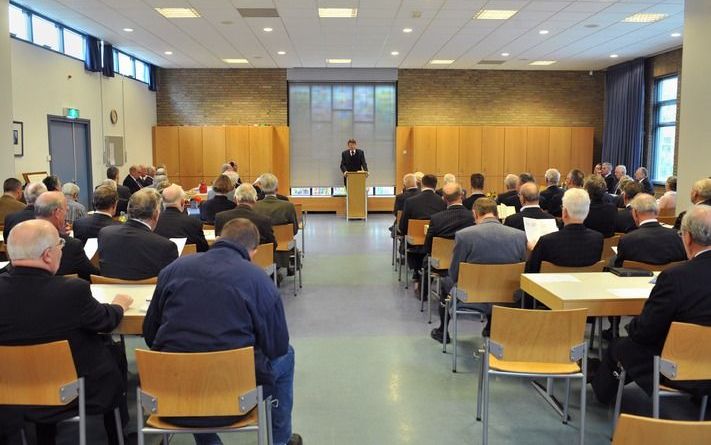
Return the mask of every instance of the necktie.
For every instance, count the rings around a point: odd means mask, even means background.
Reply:
[[[355,152],[353,151],[350,152],[351,156],[354,156]]]

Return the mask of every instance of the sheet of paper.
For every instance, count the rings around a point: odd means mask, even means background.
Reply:
[[[536,243],[540,237],[550,233],[558,231],[555,219],[539,219],[527,218],[523,217],[524,227],[528,242]]]
[[[499,204],[497,207],[498,217],[502,220],[511,215],[515,214],[517,209],[513,206],[508,206],[504,204]]]
[[[611,248],[613,251],[616,256],[618,252],[618,247],[616,246],[611,246]]]
[[[96,253],[98,249],[98,239],[96,238],[88,238],[84,247],[84,250],[85,254],[90,261],[93,258]]]
[[[203,230],[205,238],[208,241],[215,240],[216,236],[215,234],[215,230]]]
[[[675,226],[663,223],[660,223],[661,226],[666,228],[673,229],[674,227]]]
[[[614,289],[608,289],[608,293],[609,292],[616,296],[626,298],[648,298],[652,288],[616,288]]]
[[[9,261],[0,261],[0,269],[4,269],[9,263]]]
[[[536,274],[534,280],[539,283],[545,283],[568,282],[579,282],[581,281],[571,274],[551,273],[543,273],[539,274]]]
[[[178,252],[178,256],[180,256],[185,245],[187,240],[187,238],[170,238],[171,241],[174,242],[177,248]]]

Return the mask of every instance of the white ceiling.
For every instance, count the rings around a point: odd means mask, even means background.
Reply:
[[[456,59],[448,68],[459,69],[517,69],[598,70],[619,62],[681,46],[682,38],[670,38],[671,32],[682,32],[684,0],[18,0],[20,4],[61,22],[110,42],[116,47],[164,68],[208,68],[243,67],[266,68],[325,67],[327,58],[351,58],[353,67],[443,68],[427,64],[432,59]],[[317,7],[358,7],[358,17],[354,19],[318,19]],[[155,12],[154,7],[193,7],[203,16],[193,19],[167,19]],[[514,9],[520,11],[509,20],[472,20],[472,15],[481,9]],[[242,18],[236,8],[277,8],[280,18]],[[623,23],[622,19],[638,12],[665,13],[669,16],[656,23]],[[222,58],[248,58],[250,65],[227,65]],[[546,67],[532,67],[527,64],[534,60],[557,60],[556,64]],[[479,65],[480,60],[507,60],[503,65]],[[408,34],[401,32],[406,26],[414,30]],[[134,28],[134,33],[123,32],[122,28]],[[273,28],[272,33],[263,32],[264,26]],[[539,35],[541,29],[549,29],[548,35]],[[172,56],[165,56],[164,51],[174,51]],[[506,58],[500,56],[503,51],[511,54]],[[620,58],[610,59],[610,54],[618,54]],[[276,51],[286,51],[286,55],[278,55]]]

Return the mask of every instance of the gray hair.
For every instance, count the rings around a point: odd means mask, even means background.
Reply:
[[[7,241],[7,253],[11,261],[39,259],[47,249],[57,245],[59,236],[56,228],[49,222],[42,220],[28,220],[18,224],[10,231]]]
[[[162,167],[156,169],[156,173],[157,177],[159,175],[167,176],[167,169]]]
[[[403,183],[406,188],[412,188],[417,186],[417,181],[416,177],[413,173],[409,173],[404,175],[403,179]]]
[[[601,167],[606,167],[610,170],[612,170],[612,164],[609,162],[603,162],[601,165]]]
[[[648,177],[648,172],[647,168],[643,167],[640,167],[636,170],[639,172],[646,178]]]
[[[705,201],[711,199],[711,179],[705,178],[697,181],[693,184],[692,189],[698,196],[701,201]]]
[[[185,197],[185,193],[181,186],[176,184],[174,184],[169,186],[162,190],[162,194],[164,202],[165,207],[177,207]]]
[[[131,218],[141,220],[150,220],[155,213],[159,211],[161,205],[162,199],[161,195],[154,189],[146,187],[139,190],[133,194],[129,200],[127,210],[128,217]]]
[[[540,195],[539,190],[537,185],[533,183],[524,183],[520,188],[519,193],[523,200],[528,203],[532,202],[536,202],[540,200]]]
[[[232,171],[233,169],[233,167],[228,163],[224,163],[221,167],[221,173],[223,174],[228,171]]]
[[[443,184],[455,183],[456,182],[456,178],[454,174],[448,173],[444,175],[443,180]]]
[[[575,220],[584,221],[588,216],[590,204],[590,196],[585,190],[576,188],[574,189],[570,189],[566,191],[562,199],[562,207],[566,209],[570,217]]]
[[[688,210],[683,219],[681,225],[681,229],[682,233],[688,233],[694,242],[703,246],[711,246],[711,206],[703,205],[697,205]]]
[[[255,203],[257,200],[257,193],[254,187],[250,184],[245,184],[240,185],[235,191],[234,196],[235,201],[240,202],[248,202]]]
[[[38,197],[43,193],[48,191],[45,184],[41,182],[36,183],[32,183],[26,186],[24,193],[26,203],[29,205],[33,205]]]
[[[229,178],[232,183],[234,187],[237,187],[240,177],[238,173],[234,171],[227,171],[222,174],[226,175]]]
[[[644,193],[639,193],[631,200],[630,205],[633,209],[639,213],[645,214],[650,213],[654,214],[655,216],[659,214],[659,208],[656,199],[652,195]]]
[[[265,173],[260,176],[259,180],[262,191],[266,194],[272,194],[276,193],[278,186],[278,180],[276,176],[270,173]]]
[[[99,188],[101,186],[107,186],[111,188],[115,191],[117,191],[117,184],[115,180],[111,179],[105,179],[99,184]]]
[[[615,171],[616,170],[619,168],[622,172],[623,175],[626,175],[627,173],[627,169],[625,165],[620,164],[615,167]]]
[[[504,182],[505,186],[507,190],[511,190],[515,189],[518,182],[518,176],[513,174],[509,174],[505,177]]]
[[[560,181],[560,173],[557,169],[551,168],[552,169],[548,169],[545,173],[545,178],[548,184],[558,184]]]
[[[67,196],[73,196],[71,197],[78,195],[80,192],[80,188],[75,184],[71,182],[66,182],[62,187],[62,193]]]
[[[47,193],[40,195],[35,202],[34,209],[35,216],[39,218],[48,218],[53,214],[56,209],[61,208],[66,204],[66,200],[62,192],[47,192]]]

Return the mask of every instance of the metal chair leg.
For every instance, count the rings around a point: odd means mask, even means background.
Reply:
[[[448,336],[449,309],[451,298],[446,298],[444,302],[444,320],[443,333],[442,352],[446,354],[446,347]]]
[[[612,429],[613,435],[620,413],[621,409],[622,397],[623,392],[626,378],[626,370],[622,369],[618,377],[619,380],[618,385],[618,390],[617,390],[615,406],[613,414],[613,420]]]
[[[124,445],[124,440],[122,423],[119,409],[118,407],[114,409],[114,416],[119,445]]]
[[[409,280],[408,275],[409,273],[408,258],[407,243],[405,240],[405,262],[404,266],[405,272],[405,290],[409,289]]]
[[[420,312],[424,312],[424,293],[425,273],[424,266],[422,272],[420,275]],[[428,263],[428,272],[429,270],[429,260],[426,256],[426,259]],[[429,274],[427,274],[427,281],[429,281]]]
[[[141,403],[141,392],[140,387],[137,387],[136,392],[137,399],[136,400],[137,409],[136,414],[137,438],[137,445],[144,445],[145,439],[143,429],[143,411]]]
[[[699,421],[703,421],[705,420],[705,416],[708,403],[708,399],[709,397],[708,395],[704,395],[701,402],[700,415]]]
[[[80,377],[78,382],[79,384],[79,437],[80,435],[79,441],[80,445],[86,445],[87,441],[86,422],[86,400],[85,385],[83,377]]]
[[[483,358],[484,362],[483,371],[483,423],[482,431],[483,433],[482,442],[483,445],[488,445],[488,436],[489,404],[489,352],[490,350],[488,337],[485,342],[485,350]]]
[[[297,256],[298,260],[298,264],[299,284],[299,288],[303,288],[302,275],[302,270],[303,266],[302,259],[302,252],[298,250],[298,254]]]
[[[586,407],[587,385],[587,368],[588,358],[587,349],[583,353],[582,368],[581,391],[581,395],[580,407],[581,412],[580,416],[580,445],[584,445],[586,422],[586,414],[587,412]]]
[[[452,335],[453,343],[452,370],[452,372],[456,373],[457,361],[457,354],[458,322],[458,308],[457,310],[458,303],[458,299],[454,296],[452,296],[452,310],[453,332],[453,337]],[[445,331],[447,328],[445,325]]]
[[[659,418],[660,404],[660,376],[659,378],[660,370],[660,357],[655,355],[653,366],[653,392],[652,396],[653,408],[653,418],[657,419]]]
[[[476,421],[482,421],[482,398],[483,386],[484,364],[484,355],[485,351],[481,350],[480,349],[481,361],[480,371],[478,383],[477,407]]]
[[[569,398],[570,396],[570,383],[571,383],[569,378],[566,379],[565,392],[565,398],[563,414],[562,423],[567,425],[568,421]]]

